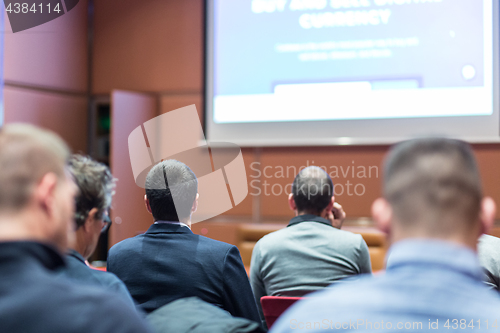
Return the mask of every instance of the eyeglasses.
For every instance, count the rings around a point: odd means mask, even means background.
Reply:
[[[109,228],[112,223],[112,221],[109,216],[108,213],[105,213],[105,214],[102,221],[104,224],[101,230],[101,233],[103,233]]]

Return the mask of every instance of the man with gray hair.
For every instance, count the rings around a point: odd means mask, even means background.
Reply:
[[[137,313],[123,302],[120,297],[96,287],[80,286],[55,275],[55,271],[65,265],[61,254],[67,250],[68,240],[74,233],[73,221],[76,187],[65,169],[69,151],[65,143],[53,133],[28,125],[12,124],[3,126],[0,130],[0,327],[1,333],[69,333],[150,332]]]
[[[465,331],[498,329],[498,316],[500,312],[500,298],[482,282],[483,274],[476,253],[478,237],[489,229],[494,221],[496,206],[491,198],[483,198],[480,175],[470,146],[462,141],[439,138],[423,138],[404,142],[397,145],[391,150],[385,162],[383,189],[383,197],[376,200],[372,207],[372,215],[379,228],[389,234],[392,245],[388,253],[386,274],[373,278],[365,278],[349,284],[335,286],[299,302],[280,318],[273,328],[273,332],[291,332],[296,331],[321,332],[327,329],[342,331],[371,332],[376,331],[391,332],[398,330],[428,332],[455,330]]]
[[[145,207],[153,215],[154,222],[145,234],[124,240],[111,248],[108,255],[108,271],[115,273],[126,285],[134,299],[145,312],[149,313],[169,303],[182,298],[195,297],[224,309],[234,316],[260,322],[258,311],[244,267],[238,250],[235,246],[195,234],[190,230],[192,213],[196,211],[198,200],[198,182],[195,175],[187,165],[175,160],[167,160],[154,165],[146,177]]]
[[[111,223],[108,214],[114,192],[115,180],[107,166],[83,155],[72,155],[68,163],[69,171],[79,191],[76,197],[76,207],[74,220],[76,228],[75,235],[75,241],[70,245],[70,249],[66,259],[66,268],[61,271],[61,275],[83,284],[88,284],[102,287],[121,296],[131,307],[135,308],[134,303],[125,285],[114,274],[93,269],[87,265],[87,261],[96,248],[101,233],[105,231]]]
[[[256,300],[260,306],[260,298],[264,296],[303,296],[309,293],[323,288],[342,279],[364,273],[371,273],[371,263],[367,245],[361,236],[340,229],[345,218],[345,214],[341,206],[335,202],[333,182],[328,174],[322,169],[316,166],[310,166],[300,171],[293,181],[292,190],[288,199],[289,206],[295,215],[290,221],[287,227],[269,234],[260,239],[253,249],[250,273],[251,284]]]

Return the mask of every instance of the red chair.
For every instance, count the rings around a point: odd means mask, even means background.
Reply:
[[[262,307],[263,313],[269,330],[279,316],[289,307],[294,303],[303,297],[292,297],[270,296],[263,296],[260,300]]]

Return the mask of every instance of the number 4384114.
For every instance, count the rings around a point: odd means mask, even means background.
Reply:
[[[61,9],[59,3],[53,4],[41,4],[43,3],[37,4],[33,3],[31,6],[27,3],[9,3],[5,10],[9,13],[25,13],[23,14],[30,13],[49,13],[49,14],[53,12],[60,13]]]
[[[490,322],[487,320],[472,320],[468,321],[464,319],[459,320],[457,319],[451,319],[453,320],[448,319],[443,326],[448,329],[462,329],[460,330],[469,329],[473,329],[476,327],[477,329],[481,329],[481,326],[486,329],[493,328],[498,328],[497,320],[492,321],[494,322]]]

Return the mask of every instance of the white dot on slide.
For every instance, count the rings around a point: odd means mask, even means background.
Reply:
[[[115,223],[117,224],[121,224],[122,223],[122,219],[120,217],[116,217],[115,219]]]
[[[476,72],[475,68],[471,65],[465,65],[462,69],[462,74],[464,78],[464,79],[469,80],[473,79],[475,76]]]

